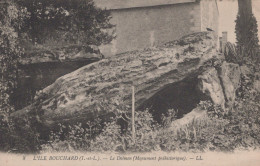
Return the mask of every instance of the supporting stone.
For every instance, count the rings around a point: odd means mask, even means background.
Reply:
[[[219,105],[224,109],[225,105],[225,100],[223,91],[218,75],[217,71],[213,66],[212,68],[206,71],[201,75],[198,77],[199,79],[198,87],[202,93],[209,97],[207,98],[210,99],[211,99],[214,104]]]

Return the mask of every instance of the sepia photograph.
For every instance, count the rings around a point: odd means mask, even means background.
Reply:
[[[0,166],[32,166],[37,165],[46,166],[63,166],[152,165],[174,165],[255,166],[260,165],[260,6],[260,0],[0,0]]]

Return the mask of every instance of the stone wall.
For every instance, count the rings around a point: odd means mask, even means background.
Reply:
[[[116,29],[117,39],[115,40],[109,45],[101,47],[101,52],[106,56],[108,56],[116,54],[133,50],[141,49],[149,47],[170,41],[175,40],[183,36],[194,32],[198,32],[201,30],[200,23],[200,4],[193,2],[191,3],[185,3],[170,5],[166,5],[149,7],[133,8],[118,10],[112,10],[112,23],[116,25]]]
[[[111,10],[112,18],[111,22],[116,25],[116,33],[117,37],[111,44],[101,47],[101,51],[105,56],[109,56],[129,51],[141,49],[154,46],[163,43],[177,39],[181,37],[195,32],[206,31],[206,27],[218,32],[218,12],[216,0],[201,0],[201,2],[188,1],[171,4],[172,3],[164,4],[159,4],[152,6],[148,4],[141,6],[133,7],[128,3],[121,3],[121,8],[116,5],[114,7],[112,2],[107,4],[109,9]],[[99,4],[98,6],[104,7],[104,5]],[[137,5],[143,5],[138,3]]]
[[[218,32],[218,17],[219,11],[218,13],[218,8],[216,0],[201,0],[200,6],[201,10],[201,31],[206,31],[206,28],[209,28],[215,31],[216,32]]]

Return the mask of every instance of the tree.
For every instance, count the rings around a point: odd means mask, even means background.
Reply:
[[[27,15],[26,9],[18,7],[16,4],[11,1],[1,1],[0,8],[0,79],[0,108],[1,112],[8,112],[13,109],[10,106],[10,96],[12,95],[13,89],[15,85],[18,57],[19,58],[23,51],[19,44],[18,38],[21,34],[21,28],[23,24],[23,20]]]
[[[16,82],[16,76],[18,59],[23,51],[19,45],[19,41],[18,39],[21,34],[21,28],[24,22],[23,21],[27,14],[26,9],[18,6],[12,1],[5,1],[1,0],[0,3],[0,141],[0,146],[2,150],[11,146],[10,140],[12,142],[11,136],[13,131],[12,124],[9,118],[9,114],[15,110],[11,101]]]
[[[97,46],[111,42],[114,36],[110,34],[108,30],[115,26],[109,23],[111,17],[109,11],[100,9],[95,6],[93,0],[17,0],[18,4],[28,9],[30,16],[27,20],[27,27],[24,27],[27,32],[29,39],[31,39],[34,44],[42,44],[48,40],[56,41],[58,43],[64,43],[83,45],[95,45]]]
[[[238,0],[238,3],[239,9],[236,21],[236,27],[235,31],[236,31],[237,44],[237,48],[239,51],[239,53],[243,54],[243,58],[250,58],[251,60],[257,58],[257,52],[259,48],[258,41],[259,43],[258,36],[257,21],[253,14],[252,9],[252,1],[250,0]]]
[[[37,150],[38,140],[38,135],[34,128],[31,127],[31,120],[22,119],[20,123],[11,121],[9,114],[15,111],[12,99],[16,85],[16,81],[18,65],[18,61],[21,55],[24,54],[24,41],[30,41],[34,44],[43,44],[48,40],[52,40],[65,43],[85,46],[92,45],[99,45],[108,43],[115,37],[109,34],[109,29],[115,26],[109,23],[110,15],[108,11],[102,10],[95,7],[94,3],[90,0],[0,0],[0,149],[5,151],[18,146],[19,151],[24,151],[24,149]]]

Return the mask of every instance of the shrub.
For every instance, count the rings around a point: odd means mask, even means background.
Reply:
[[[129,124],[127,129],[125,133],[122,133],[120,129],[121,128],[116,122],[116,120],[114,120],[110,123],[106,124],[106,126],[100,136],[97,137],[92,143],[92,150],[95,151],[105,151],[138,152],[147,152],[153,150],[154,150],[156,142],[155,141],[156,132],[155,132],[158,127],[158,126],[154,121],[152,116],[148,111],[148,110],[143,111],[145,112],[136,112],[135,123],[136,136],[134,140],[133,140],[132,136],[131,127],[131,123],[130,119],[127,120]]]
[[[8,119],[8,121],[4,120],[6,119],[1,118],[0,121],[0,139],[1,139],[0,143],[1,151],[17,153],[28,153],[37,152],[40,150],[40,146],[42,142],[39,140],[40,135],[36,128],[31,126],[34,126],[28,118],[21,119],[17,120]]]
[[[86,124],[78,123],[74,125],[65,125],[59,124],[58,126],[58,130],[54,131],[51,131],[48,142],[41,145],[42,150],[40,151],[45,152],[53,152],[74,151],[90,151],[91,141],[91,140],[99,134],[101,129],[101,123],[102,125],[101,119],[98,118],[93,122],[88,121]]]

